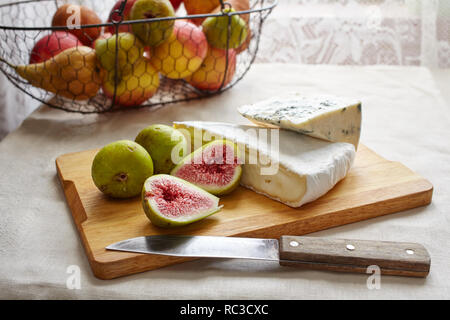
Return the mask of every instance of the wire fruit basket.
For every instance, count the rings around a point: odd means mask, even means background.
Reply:
[[[278,1],[273,0],[184,0],[187,15],[177,16],[170,0],[111,0],[95,1],[29,0],[0,5],[0,70],[15,86],[35,99],[51,107],[71,112],[86,113],[97,113],[128,108],[152,107],[211,96],[229,89],[244,77],[256,57],[263,23]]]

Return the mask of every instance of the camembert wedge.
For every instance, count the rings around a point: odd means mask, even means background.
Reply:
[[[180,130],[193,145],[200,146],[214,139],[226,138],[236,143],[245,156],[241,181],[241,185],[292,207],[299,207],[324,195],[346,176],[355,158],[355,147],[349,143],[333,143],[303,135],[292,131],[216,122],[189,121],[191,122],[175,122],[174,127]],[[256,162],[253,156],[257,155]]]
[[[297,93],[291,93],[284,96],[271,98],[252,105],[245,105],[238,108],[238,111],[245,117],[257,124],[262,125],[272,125],[290,130],[296,131],[303,134],[333,142],[345,142],[353,144],[357,150],[361,129],[361,102],[357,100],[333,96],[315,96],[309,97],[303,96]]]

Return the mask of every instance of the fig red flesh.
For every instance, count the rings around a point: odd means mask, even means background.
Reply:
[[[186,225],[205,218],[219,211],[221,207],[219,204],[219,198],[192,184],[186,181],[176,177],[164,174],[155,175],[147,179],[144,185],[142,196],[144,212],[153,224],[160,227],[174,227]]]
[[[158,179],[151,182],[152,191],[145,194],[145,198],[148,199],[152,198],[156,203],[158,207],[158,210],[166,216],[177,217],[182,215],[185,216],[190,214],[194,214],[200,211],[205,210],[214,206],[214,203],[211,198],[193,190],[186,188],[175,182],[168,179]]]
[[[241,163],[238,152],[238,148],[233,142],[225,140],[215,140],[198,149],[184,159],[172,170],[171,174],[187,181],[215,195],[223,195],[232,191],[238,186],[242,171]]]
[[[231,145],[223,144],[225,145],[216,145],[209,148],[202,153],[195,156],[190,164],[182,167],[177,172],[176,176],[191,182],[191,183],[203,185],[208,184],[213,184],[217,186],[224,186],[229,184],[234,178],[235,172],[235,168],[239,166],[237,157],[234,156],[234,151]],[[232,161],[227,161],[223,155],[233,155]]]

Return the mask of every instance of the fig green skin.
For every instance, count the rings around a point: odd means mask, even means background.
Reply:
[[[173,31],[175,20],[166,20],[157,22],[132,24],[133,33],[147,45],[152,47],[160,45],[169,39]],[[176,16],[172,5],[169,0],[137,0],[131,10],[129,20],[137,20],[153,18],[170,17]]]
[[[220,140],[215,140],[204,145],[200,148],[196,150],[186,157],[171,171],[171,175],[177,176],[177,171],[185,165],[190,162],[193,157],[202,152],[206,149],[214,145],[219,144],[226,144],[232,147],[237,158],[240,159],[241,157],[239,149],[234,143],[228,140],[222,139],[218,139]],[[214,185],[208,186],[199,185],[197,186],[212,194],[218,196],[220,196],[228,194],[235,190],[239,185],[242,174],[242,165],[239,165],[234,169],[238,172],[235,175],[235,179],[228,185],[222,187],[212,186]]]
[[[146,179],[153,175],[153,163],[151,158],[147,151],[141,146],[133,141],[125,140],[121,140],[109,144],[102,148],[96,155],[93,161],[91,169],[91,173],[94,183],[100,191],[109,196],[115,198],[129,198],[137,196],[141,193],[143,185]]]
[[[207,211],[202,215],[196,217],[191,220],[181,221],[165,216],[161,215],[150,203],[145,197],[146,192],[151,191],[147,187],[147,181],[150,181],[150,179],[159,179],[157,178],[175,179],[181,182],[192,189],[199,191],[213,198],[218,202],[220,200],[212,194],[209,194],[204,190],[184,180],[169,175],[163,174],[155,175],[147,179],[142,190],[142,203],[144,211],[146,215],[153,225],[164,228],[181,227],[201,220],[216,213],[220,210],[222,206],[217,206]]]
[[[208,42],[212,47],[220,49],[227,49],[228,25],[229,16],[222,16],[218,17],[209,17],[205,19],[202,25],[205,34],[207,38]],[[229,42],[229,49],[235,49],[239,47],[243,44],[247,37],[248,33],[246,22],[238,15],[231,15],[231,30]],[[226,9],[225,12],[233,12],[236,10],[230,9]]]
[[[135,142],[136,142],[145,148],[152,158],[154,166],[154,172],[157,174],[168,174],[177,164],[173,162],[184,158],[188,146],[186,139],[182,133],[176,129],[167,125],[155,124],[143,129],[136,137]],[[172,151],[179,153],[176,155],[179,159],[172,159]],[[176,146],[177,150],[173,150]]]

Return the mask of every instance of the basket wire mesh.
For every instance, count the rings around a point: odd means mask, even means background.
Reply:
[[[51,107],[71,112],[86,113],[98,113],[126,108],[152,107],[211,96],[229,89],[244,77],[256,57],[263,23],[276,5],[277,0],[249,0],[247,10],[234,11],[232,3],[216,0],[219,6],[214,13],[177,16],[155,16],[144,10],[142,18],[131,20],[131,11],[135,10],[134,17],[143,12],[133,8],[136,0],[79,1],[47,0],[31,0],[0,5],[0,70],[15,86],[35,99]],[[54,12],[67,11],[74,5],[81,5],[81,12],[70,24],[66,17],[63,24]],[[83,18],[88,15],[83,13],[85,7],[96,13],[84,23]],[[245,21],[245,28],[238,28],[241,22]],[[204,26],[208,19],[208,27]]]

